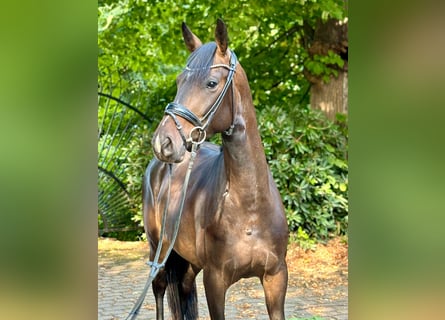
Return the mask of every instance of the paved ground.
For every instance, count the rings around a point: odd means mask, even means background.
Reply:
[[[98,275],[98,320],[110,320],[125,319],[143,289],[149,269],[144,260],[115,261],[112,257],[103,257],[99,256]],[[343,285],[335,286],[330,285],[324,288],[322,283],[318,284],[318,289],[314,290],[313,286],[307,287],[298,287],[294,284],[302,281],[297,281],[298,275],[290,274],[285,307],[286,318],[310,318],[316,316],[331,320],[348,320],[347,286]],[[258,279],[252,278],[242,280],[232,286],[227,293],[226,304],[226,319],[268,319],[262,287]],[[155,319],[155,305],[151,289],[149,289],[146,299],[137,319]],[[202,282],[202,272],[197,279],[200,320],[209,318]],[[170,318],[167,310],[166,319]],[[166,300],[165,307],[168,311]]]

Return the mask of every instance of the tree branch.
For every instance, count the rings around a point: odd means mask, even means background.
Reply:
[[[273,45],[281,40],[286,37],[288,37],[293,34],[297,32],[301,27],[296,22],[292,27],[287,30],[280,35],[269,44],[253,56],[255,56],[255,57],[263,53],[264,52]]]
[[[98,166],[98,170],[104,173],[113,179],[126,194],[129,195],[128,190],[127,192],[126,187],[124,183],[112,172],[100,166]]]
[[[152,122],[152,118],[151,120],[150,118],[135,107],[134,107],[128,103],[120,99],[109,94],[107,94],[102,92],[98,92],[98,95],[111,99],[127,107],[135,112],[141,116],[141,117],[150,122]]]

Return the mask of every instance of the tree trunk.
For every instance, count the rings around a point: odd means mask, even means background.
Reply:
[[[330,120],[335,121],[337,112],[347,114],[348,110],[348,76],[347,71],[339,71],[338,77],[331,77],[329,83],[324,83],[324,82],[312,84],[310,91],[310,103],[312,108],[322,110]]]
[[[322,110],[330,120],[335,121],[337,113],[341,113],[346,114],[348,110],[348,29],[347,20],[341,21],[331,19],[323,23],[320,21],[311,35],[311,39],[306,39],[308,47],[308,51],[311,58],[315,55],[324,56],[330,51],[340,56],[344,62],[343,67],[336,65],[327,65],[328,68],[335,69],[338,73],[338,77],[330,76],[330,81],[326,83],[321,77],[310,74],[308,70],[304,71],[305,76],[312,84],[310,92],[310,103],[312,108]]]

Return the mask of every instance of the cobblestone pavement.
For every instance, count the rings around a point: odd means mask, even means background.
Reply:
[[[116,262],[109,258],[99,257],[98,274],[98,320],[110,320],[125,319],[142,291],[148,275],[149,269],[144,260]],[[297,275],[290,274],[285,306],[286,319],[297,318],[308,318],[316,316],[331,320],[348,320],[347,286],[342,285],[334,288],[327,286],[322,291],[311,288],[302,288],[294,285]],[[226,319],[268,319],[267,312],[264,301],[264,294],[259,279],[255,278],[241,280],[230,287],[227,293],[225,311]],[[152,292],[150,288],[143,306],[137,319],[155,319],[155,304]],[[209,319],[202,281],[202,272],[198,275],[197,282],[200,320]],[[165,297],[166,320],[170,318]]]

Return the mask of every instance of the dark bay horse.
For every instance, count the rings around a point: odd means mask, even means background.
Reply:
[[[166,253],[178,214],[182,187],[189,163],[191,142],[220,133],[222,137],[222,147],[204,141],[197,151],[186,194],[178,235],[172,251],[165,265],[155,277],[152,287],[156,300],[157,319],[163,319],[163,298],[167,289],[169,305],[174,319],[198,319],[195,278],[202,269],[206,297],[211,319],[224,319],[225,298],[227,289],[241,278],[258,277],[263,285],[267,308],[270,319],[284,319],[284,301],[287,288],[288,274],[285,260],[288,237],[288,228],[280,196],[268,167],[258,129],[251,93],[246,75],[233,52],[228,49],[228,36],[225,24],[218,19],[215,33],[215,42],[203,44],[183,22],[182,31],[186,46],[191,53],[185,69],[177,78],[177,92],[174,102],[168,104],[165,115],[155,132],[152,143],[156,158],[151,161],[144,176],[143,201],[145,228],[150,247],[150,259],[154,259],[155,253],[160,240],[160,232],[164,208],[168,202],[165,235],[162,240],[164,245],[160,255],[162,260]]]

